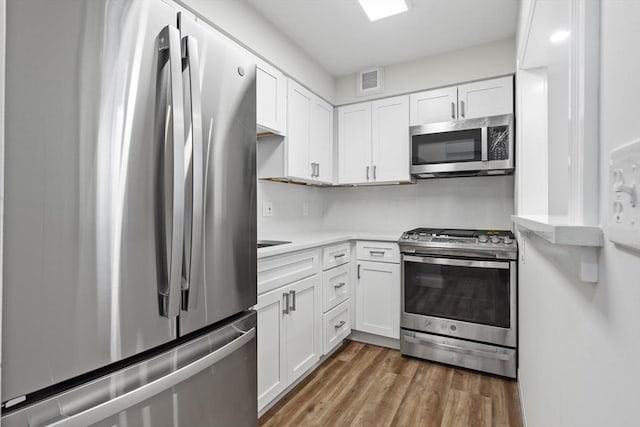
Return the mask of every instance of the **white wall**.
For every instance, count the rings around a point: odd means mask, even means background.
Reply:
[[[417,60],[391,65],[385,67],[385,93],[362,97],[356,97],[356,74],[336,78],[335,104],[340,105],[363,101],[369,99],[408,93],[443,86],[453,85],[458,83],[514,73],[516,69],[515,56],[515,39],[510,38],[465,49],[431,56]]]
[[[417,227],[436,227],[498,229],[511,229],[510,216],[513,212],[513,199],[514,183],[513,176],[435,179],[420,180],[416,185],[401,185],[366,187],[347,187],[322,189],[325,207],[323,229],[334,230],[375,231],[398,233]]]
[[[334,103],[334,78],[316,62],[268,21],[258,13],[244,0],[178,0],[181,4],[203,16],[211,24],[265,59],[331,103]]]
[[[583,283],[566,273],[562,265],[557,264],[550,255],[550,244],[530,238],[521,249],[525,259],[520,265],[520,383],[528,427],[599,427],[603,426],[628,427],[640,425],[638,413],[640,368],[640,253],[617,247],[606,240],[600,256],[600,280],[598,284]],[[601,219],[607,214],[608,154],[611,149],[640,138],[639,110],[635,100],[640,96],[640,56],[636,54],[640,16],[640,2],[632,0],[606,0],[602,3],[600,140],[601,148],[600,183]]]
[[[320,188],[307,186],[268,181],[258,180],[257,191],[258,219],[258,239],[283,239],[289,234],[293,233],[317,230],[321,228],[324,214],[324,198]],[[273,206],[273,215],[269,217],[262,217],[262,202],[271,202]],[[309,203],[309,215],[303,215],[303,203]]]

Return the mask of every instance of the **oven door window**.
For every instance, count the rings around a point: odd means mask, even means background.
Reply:
[[[474,267],[451,265],[431,264],[431,260],[438,262],[448,262],[449,260],[424,257],[421,262],[404,261],[404,305],[406,313],[429,316],[506,328],[510,328],[510,277],[509,268]]]
[[[412,136],[412,165],[421,165],[451,163],[482,161],[482,150],[481,129],[463,130],[429,134],[416,135]]]

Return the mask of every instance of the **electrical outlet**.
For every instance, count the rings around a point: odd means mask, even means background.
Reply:
[[[640,204],[638,199],[640,195],[640,141],[635,142],[612,150],[610,157],[609,184],[609,205],[607,225],[607,233],[609,240],[615,243],[631,247],[640,250]]]
[[[309,206],[310,206],[308,202],[304,202],[302,212],[303,216],[309,216]]]
[[[262,216],[265,217],[271,217],[273,214],[273,206],[272,202],[263,202],[262,207]]]

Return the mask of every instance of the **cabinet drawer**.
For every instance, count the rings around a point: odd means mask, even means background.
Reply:
[[[320,273],[320,249],[304,251],[289,254],[265,258],[258,260],[257,272],[257,293],[261,294],[277,288],[316,274]]]
[[[400,262],[399,246],[394,242],[361,241],[358,241],[356,252],[358,260],[373,261],[396,263]]]
[[[323,315],[323,354],[326,354],[338,345],[345,338],[351,333],[351,325],[349,309],[349,300],[342,302],[342,303],[327,313]]]
[[[345,264],[336,268],[323,272],[323,312],[327,312],[334,307],[349,298],[351,287],[349,273],[349,264]]]
[[[323,250],[323,270],[325,270],[350,262],[350,242],[346,242],[339,244],[335,245],[326,247]]]

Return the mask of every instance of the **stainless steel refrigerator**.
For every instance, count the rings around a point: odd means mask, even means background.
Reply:
[[[2,367],[2,426],[239,426],[256,424],[256,315],[250,309],[256,301],[255,65],[245,52],[175,3],[161,0],[7,0],[6,115]]]

